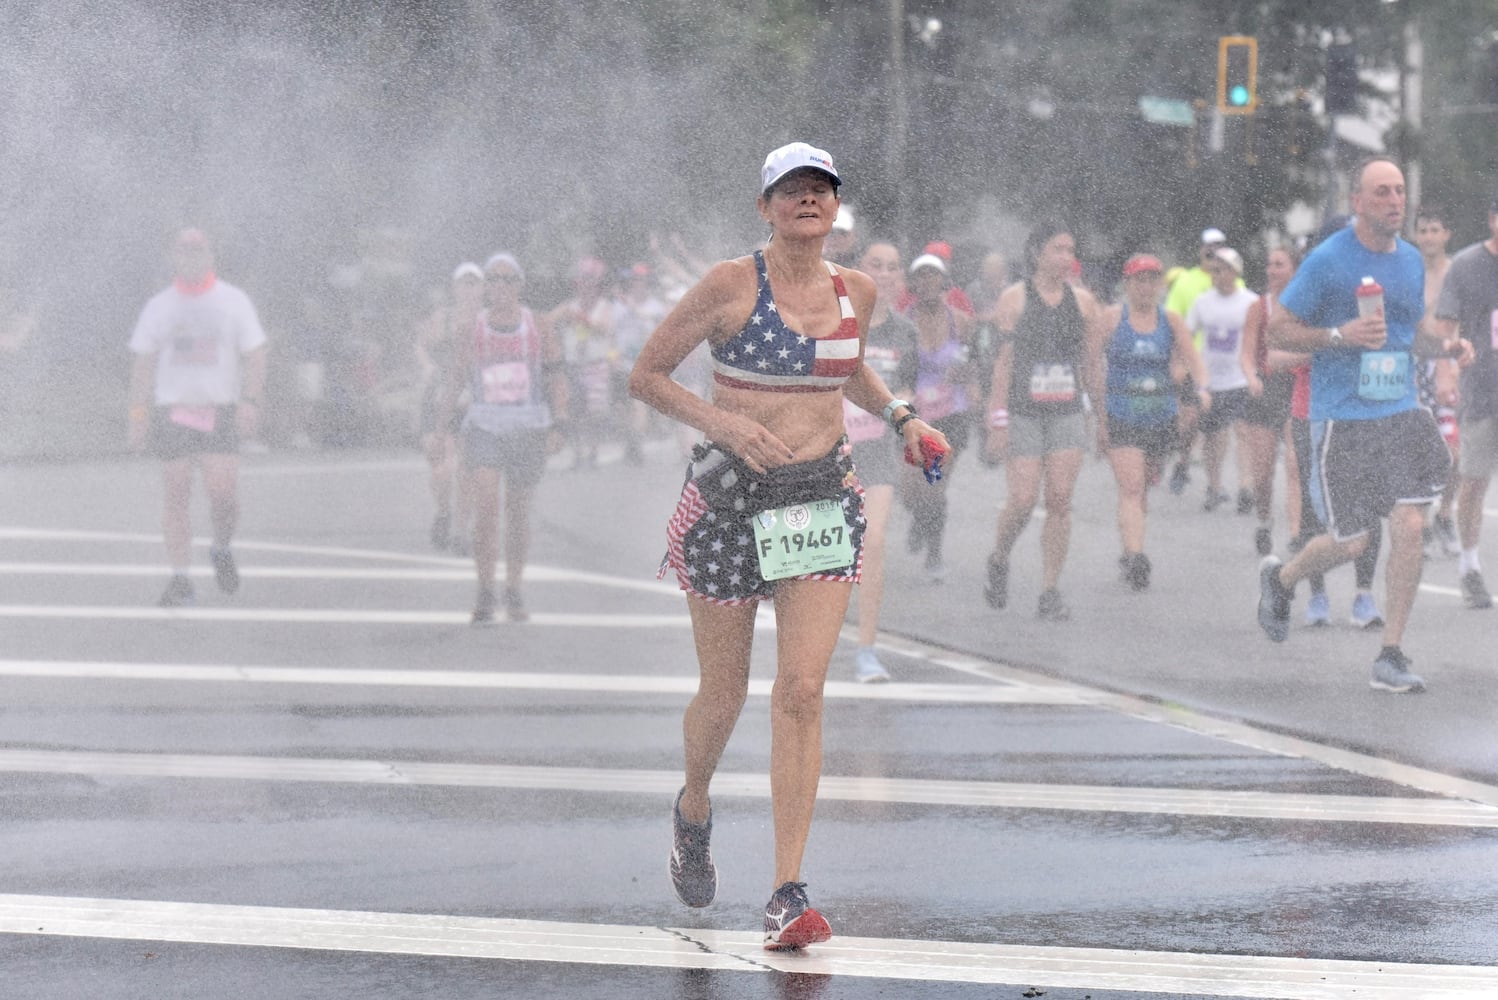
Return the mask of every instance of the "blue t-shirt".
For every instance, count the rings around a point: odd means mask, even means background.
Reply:
[[[1400,238],[1392,252],[1378,253],[1366,249],[1350,226],[1325,240],[1308,256],[1280,297],[1280,304],[1308,326],[1326,328],[1344,325],[1358,317],[1355,292],[1363,277],[1370,276],[1384,289],[1387,342],[1379,353],[1344,347],[1327,349],[1313,354],[1310,377],[1310,420],[1351,420],[1380,418],[1418,407],[1412,352],[1417,326],[1424,311],[1424,266],[1417,248]],[[1408,372],[1403,389],[1392,398],[1369,398],[1389,391],[1371,392],[1365,387],[1369,376],[1388,370]]]

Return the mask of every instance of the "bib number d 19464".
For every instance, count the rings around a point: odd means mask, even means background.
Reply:
[[[1385,401],[1402,399],[1408,392],[1410,360],[1408,353],[1395,351],[1367,351],[1361,355],[1358,395],[1365,400]]]
[[[853,564],[853,549],[841,503],[835,498],[762,511],[752,518],[761,577],[767,581],[843,568]]]

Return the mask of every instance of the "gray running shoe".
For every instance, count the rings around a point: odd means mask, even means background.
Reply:
[[[1462,576],[1460,581],[1464,602],[1469,609],[1488,609],[1492,607],[1492,599],[1481,574],[1478,570],[1471,570]]]
[[[1151,573],[1151,564],[1146,554],[1141,553],[1126,554],[1123,572],[1124,578],[1134,592],[1141,592],[1149,588]]]
[[[1370,686],[1374,689],[1396,693],[1421,693],[1425,691],[1425,681],[1411,671],[1412,662],[1396,647],[1385,647],[1373,664]]]
[[[221,547],[214,546],[209,549],[210,561],[214,570],[217,585],[220,591],[229,594],[235,593],[239,586],[240,578],[232,552],[227,546]]]
[[[486,627],[495,624],[495,613],[496,601],[494,593],[488,589],[481,589],[478,594],[474,610],[471,619],[471,625],[477,627]]]
[[[523,602],[520,592],[517,588],[506,588],[504,598],[507,619],[511,622],[524,622],[530,620],[530,615]]]
[[[816,910],[811,908],[805,891],[806,885],[800,882],[787,882],[778,888],[767,905],[764,922],[764,945],[767,950],[776,951],[798,949],[828,940],[832,937],[829,922]]]
[[[718,875],[710,853],[710,841],[712,825],[711,809],[707,821],[700,825],[685,821],[678,808],[685,790],[684,786],[676,798],[672,808],[673,844],[669,862],[669,871],[675,894],[684,905],[695,908],[706,907],[714,900],[718,886]]]
[[[174,574],[158,601],[158,606],[165,608],[182,607],[189,607],[197,604],[194,586],[186,575]]]
[[[1257,614],[1259,624],[1270,640],[1276,642],[1284,642],[1288,637],[1290,609],[1293,592],[1285,588],[1278,578],[1281,561],[1277,556],[1269,555],[1262,560],[1260,566],[1260,591]]]
[[[991,557],[987,564],[988,579],[984,589],[984,597],[991,608],[1002,609],[1007,605],[1008,566],[1007,561],[998,561]]]
[[[1256,553],[1261,556],[1265,556],[1271,554],[1273,550],[1272,536],[1270,527],[1260,526],[1255,530],[1254,541]]]
[[[1050,588],[1041,593],[1038,602],[1038,616],[1042,621],[1059,622],[1069,620],[1070,616],[1070,611],[1056,588]]]

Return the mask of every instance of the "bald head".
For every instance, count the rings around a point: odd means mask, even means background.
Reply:
[[[1355,177],[1351,195],[1351,203],[1359,236],[1371,246],[1391,245],[1403,228],[1406,208],[1405,180],[1401,169],[1391,160],[1378,158],[1365,162]]]

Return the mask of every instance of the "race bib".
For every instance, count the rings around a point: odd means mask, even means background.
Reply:
[[[1076,378],[1072,366],[1068,364],[1037,364],[1033,369],[1030,382],[1030,397],[1037,403],[1064,403],[1073,401],[1076,397]]]
[[[212,406],[172,406],[169,411],[169,420],[173,423],[186,428],[204,433],[212,433],[216,427],[217,409]]]
[[[946,382],[940,382],[917,389],[917,404],[923,419],[930,423],[950,415],[958,410],[957,388]]]
[[[1375,401],[1386,401],[1403,399],[1409,389],[1410,359],[1407,352],[1369,351],[1361,355],[1358,394],[1360,398]]]
[[[217,339],[210,335],[181,335],[174,338],[172,343],[171,362],[173,366],[194,367],[211,367],[217,365],[219,360],[219,344]]]
[[[1166,412],[1170,401],[1166,388],[1157,378],[1150,376],[1130,378],[1127,384],[1127,406],[1130,414],[1139,417],[1154,416]]]
[[[481,371],[483,403],[499,405],[512,405],[526,403],[531,399],[530,368],[525,362],[505,362],[486,365]]]
[[[1211,326],[1206,329],[1206,345],[1210,351],[1221,353],[1233,352],[1237,350],[1240,332],[1239,328],[1227,326],[1219,327]]]
[[[767,581],[848,567],[854,562],[852,545],[840,500],[826,499],[759,512],[752,519],[761,577]]]
[[[876,440],[884,436],[888,426],[879,415],[869,413],[844,399],[843,403],[846,434],[851,442],[855,444]]]

